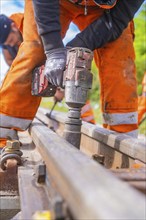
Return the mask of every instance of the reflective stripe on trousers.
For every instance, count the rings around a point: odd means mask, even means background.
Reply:
[[[129,113],[103,113],[103,123],[106,124],[113,125],[128,124],[137,124],[138,119],[138,115],[137,112],[133,112]]]
[[[17,132],[17,130],[21,131],[26,130],[29,126],[32,120],[23,119],[21,118],[17,118],[0,114],[0,138],[5,139],[9,136],[10,137],[13,139],[18,139]]]
[[[131,136],[136,138],[138,135],[137,123],[138,119],[138,113],[136,112],[130,112],[128,113],[103,113],[103,123],[105,128],[114,128],[112,129],[113,131],[115,127],[115,131],[122,133],[124,133]],[[131,131],[129,131],[129,126],[131,126],[132,125],[136,128]],[[123,131],[123,127],[125,127],[124,132]],[[126,128],[127,126],[127,130],[126,132]]]
[[[18,140],[18,138],[17,131],[15,130],[3,128],[0,127],[0,137],[1,139],[5,139],[9,137],[14,140],[14,139],[17,140]]]

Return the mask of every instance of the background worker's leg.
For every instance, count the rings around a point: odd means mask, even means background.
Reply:
[[[113,42],[106,45],[101,49],[95,52],[95,60],[97,60],[97,64],[99,64],[99,70],[101,89],[102,112],[103,112],[104,127],[119,132],[123,133],[127,133],[133,136],[137,136],[137,94],[136,90],[137,86],[135,70],[135,66],[134,62],[135,56],[133,45],[133,34],[132,36],[130,25],[128,27],[117,40]],[[98,55],[98,61],[96,58]]]
[[[94,115],[93,110],[91,105],[90,100],[87,100],[85,105],[82,107],[81,112],[81,119],[86,122],[94,124],[96,123],[94,117]]]
[[[8,135],[13,139],[17,138],[16,130],[23,130],[27,129],[36,112],[38,107],[40,103],[40,98],[31,95],[31,84],[32,70],[37,66],[42,64],[45,59],[40,38],[38,36],[32,8],[32,1],[26,0],[24,18],[23,37],[24,41],[21,45],[19,49],[18,54],[6,76],[1,88],[0,93],[0,132],[1,130],[0,136],[1,140],[6,139]],[[4,141],[2,141],[3,146]]]

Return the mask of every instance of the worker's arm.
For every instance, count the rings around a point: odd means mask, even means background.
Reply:
[[[34,8],[35,19],[37,23],[38,31],[41,36],[43,43],[45,51],[51,50],[53,49],[60,48],[64,47],[61,37],[61,29],[59,17],[60,17],[59,0],[33,0],[33,4]]]
[[[61,30],[59,18],[60,11],[59,8],[59,0],[33,0],[33,2],[35,17],[37,23],[38,29],[38,31],[41,36],[43,42],[45,53],[47,58],[44,72],[49,82],[56,86],[62,87],[63,75],[66,65],[66,53],[67,55],[66,49],[63,44],[61,37],[61,33],[60,32]]]
[[[66,51],[62,42],[60,30],[61,30],[59,18],[60,18],[59,13],[60,15],[59,8],[59,0],[33,0],[36,23],[37,21],[38,31],[41,36],[43,43],[47,59],[45,66],[45,74],[48,80],[53,84],[57,86],[62,86],[63,72],[65,68],[66,64]],[[140,7],[144,0],[118,0],[116,5],[110,10],[110,13],[104,13],[100,18],[96,20],[91,24],[83,31],[76,36],[72,41],[68,43],[68,46],[75,47],[85,47],[92,50],[99,48],[103,46],[108,42],[112,41],[118,38],[122,32],[127,26],[128,24],[133,18],[135,14]]]
[[[135,14],[138,10],[144,1],[145,0],[118,0],[116,5],[109,11],[105,10],[105,12],[100,18],[96,20],[91,24],[84,30],[75,37],[72,41],[67,44],[72,47],[76,46],[85,47],[92,50],[99,48],[103,46],[107,43],[116,40],[121,34],[128,24],[133,18]]]
[[[76,36],[72,41],[68,43],[69,46],[76,47],[74,46],[86,47],[92,50],[99,48],[103,46],[108,42],[115,40],[119,37],[128,24],[133,18],[136,12],[137,12],[144,0],[118,0],[116,5],[111,9],[109,14],[105,9],[105,13],[100,18],[96,20],[91,24],[83,31]],[[61,39],[60,31],[59,14],[59,0],[33,0],[35,10],[36,20],[38,25],[38,29],[43,41],[45,50],[51,49],[59,47],[63,47]]]
[[[13,58],[9,52],[8,50],[3,48],[2,51],[2,52],[4,56],[5,62],[6,62],[8,66],[12,66],[11,65],[13,61]]]

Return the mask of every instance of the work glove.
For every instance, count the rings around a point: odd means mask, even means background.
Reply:
[[[46,60],[44,73],[48,81],[52,84],[58,87],[64,87],[62,86],[63,82],[63,74],[65,70],[66,66],[67,50],[66,48],[59,48],[57,49],[51,50],[47,52],[46,53],[47,60]]]

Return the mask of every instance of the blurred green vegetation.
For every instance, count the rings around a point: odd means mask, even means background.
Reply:
[[[138,94],[140,95],[142,91],[142,86],[141,84],[144,73],[146,70],[146,24],[145,20],[146,16],[146,3],[145,3],[138,14],[136,16],[134,20],[135,26],[135,34],[134,45],[136,57],[135,64],[136,62],[137,76],[138,86],[137,91],[138,89]],[[100,108],[100,86],[99,81],[98,70],[94,62],[92,63],[93,83],[92,89],[89,93],[89,97],[91,101],[91,104],[93,108],[96,122],[101,125],[102,121],[102,120]],[[41,104],[41,106],[51,109],[53,105],[53,98],[43,98]],[[68,111],[67,107],[64,102],[63,100],[62,102],[57,104],[55,108],[55,110],[63,112],[67,112]],[[146,120],[140,125],[139,129],[139,133],[145,134],[146,136]]]
[[[146,118],[139,127],[139,134],[144,134],[146,137]]]
[[[135,36],[134,45],[136,57],[135,63],[136,62],[137,75],[138,87],[138,94],[140,95],[142,91],[142,87],[141,83],[143,78],[144,73],[146,70],[146,19],[146,3],[144,3],[141,9],[141,10],[135,18],[134,20],[135,26]]]

